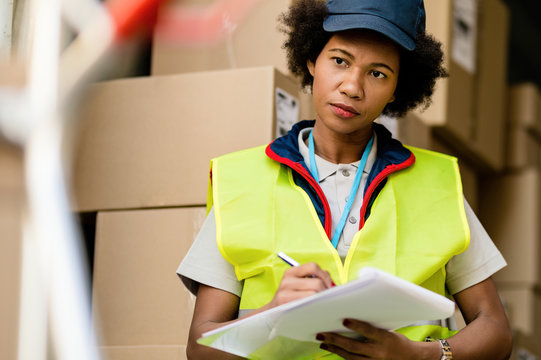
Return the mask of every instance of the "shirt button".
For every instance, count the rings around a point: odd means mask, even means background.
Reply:
[[[357,221],[358,220],[354,217],[352,215],[349,219],[349,221],[351,224],[355,224]]]
[[[348,177],[350,176],[350,172],[347,170],[342,170],[342,174],[344,177]]]

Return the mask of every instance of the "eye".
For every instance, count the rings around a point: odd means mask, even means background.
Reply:
[[[383,73],[379,71],[375,70],[374,70],[371,72],[374,77],[380,79],[381,79],[388,77]]]
[[[343,66],[347,66],[347,62],[343,59],[338,57],[334,57],[331,59],[335,61],[334,62],[338,65]]]

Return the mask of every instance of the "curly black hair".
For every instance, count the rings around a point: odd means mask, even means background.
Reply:
[[[400,68],[397,86],[395,93],[395,100],[387,105],[382,113],[391,116],[401,116],[420,105],[425,109],[431,104],[431,99],[437,78],[447,78],[448,74],[443,65],[444,58],[440,42],[430,35],[423,32],[418,34],[415,49],[411,52],[400,47]],[[302,86],[312,88],[313,78],[307,67],[307,61],[315,62],[320,53],[333,34],[323,29],[323,22],[329,13],[324,0],[297,0],[290,6],[289,11],[280,15],[279,20],[281,24],[280,30],[286,34],[287,38],[283,46],[287,54],[288,67],[292,73],[300,78]]]

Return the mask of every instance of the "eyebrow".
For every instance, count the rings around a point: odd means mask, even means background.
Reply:
[[[352,59],[355,59],[354,55],[343,49],[337,48],[333,48],[328,50],[330,52],[336,51],[341,53]],[[371,66],[378,67],[382,67],[386,68],[394,74],[395,73],[393,69],[388,65],[384,63],[372,63]]]

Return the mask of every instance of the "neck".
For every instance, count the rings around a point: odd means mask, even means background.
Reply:
[[[363,153],[366,146],[372,135],[372,124],[367,127],[350,134],[338,134],[327,129],[323,126],[318,126],[317,120],[313,132],[315,147],[315,153],[326,160],[336,164],[347,164],[355,162],[361,159]]]

